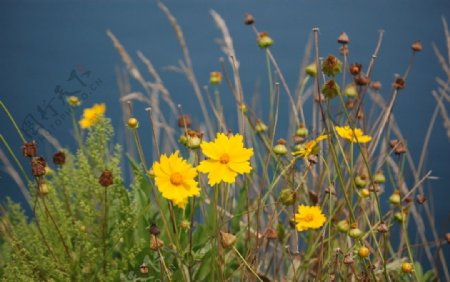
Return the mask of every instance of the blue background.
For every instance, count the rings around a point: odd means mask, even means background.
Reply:
[[[435,104],[431,91],[437,88],[435,77],[445,77],[432,50],[433,41],[443,53],[447,55],[441,18],[450,19],[450,1],[391,1],[350,1],[346,0],[326,1],[245,1],[239,0],[217,1],[164,1],[176,17],[184,32],[198,79],[202,85],[208,84],[209,72],[220,69],[219,58],[223,56],[214,40],[221,36],[209,13],[212,8],[222,15],[228,25],[240,63],[244,91],[249,98],[259,83],[262,90],[267,86],[264,53],[256,46],[254,32],[242,23],[245,12],[251,12],[256,18],[258,29],[269,32],[275,42],[272,50],[291,89],[295,88],[305,45],[313,27],[320,27],[320,51],[322,56],[338,53],[337,36],[344,30],[350,37],[350,62],[360,62],[366,67],[377,42],[379,28],[385,30],[385,36],[373,73],[373,78],[383,83],[382,94],[386,100],[389,96],[391,83],[395,74],[403,74],[411,55],[410,44],[420,38],[425,49],[417,55],[405,89],[401,92],[394,109],[396,118],[407,140],[409,149],[417,161]],[[186,79],[179,74],[165,71],[165,66],[176,65],[182,54],[171,27],[155,1],[117,0],[70,1],[50,0],[41,1],[1,0],[0,5],[0,96],[20,123],[28,114],[37,115],[37,107],[55,97],[54,89],[58,84],[70,90],[81,89],[72,81],[66,81],[72,69],[83,69],[91,71],[91,79],[101,79],[102,85],[90,95],[84,106],[89,106],[96,102],[106,102],[108,106],[107,115],[112,117],[116,129],[122,125],[115,69],[123,63],[105,32],[109,29],[118,37],[143,73],[145,69],[135,54],[139,49],[151,59],[177,103],[183,104],[184,111],[190,113],[198,111],[198,105],[189,101],[195,96]],[[440,179],[425,184],[436,198],[433,202],[438,230],[442,235],[449,231],[449,171],[450,147],[440,117],[433,132],[426,166]],[[51,133],[58,138],[62,145],[73,149],[75,145],[69,133],[72,125],[67,117],[54,127]],[[9,177],[2,171],[0,177],[0,195],[2,199],[7,195],[21,201],[20,193]],[[16,150],[21,142],[2,112],[0,118],[0,131]],[[135,104],[135,112],[138,118],[145,120],[144,105]],[[41,152],[49,158],[54,151],[47,145],[40,145]],[[224,98],[226,107],[232,109],[233,100]],[[282,95],[281,107],[287,107],[287,97]],[[150,147],[151,142],[147,133],[143,143]],[[144,91],[133,83],[132,91]],[[223,85],[220,92],[232,96]]]

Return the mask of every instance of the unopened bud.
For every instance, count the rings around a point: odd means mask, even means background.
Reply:
[[[399,205],[401,201],[401,199],[400,192],[398,191],[394,192],[389,198],[389,202],[394,205]]]
[[[342,232],[343,233],[347,233],[350,229],[350,224],[348,220],[342,220],[337,223],[337,227],[338,231]]]
[[[316,63],[313,63],[309,64],[309,65],[305,67],[305,71],[309,76],[314,77],[317,75],[317,70]]]
[[[255,130],[257,133],[261,133],[266,132],[268,128],[267,125],[264,124],[261,120],[257,120],[255,126]]]
[[[363,232],[359,228],[355,227],[353,228],[351,228],[348,234],[349,234],[350,237],[355,239],[359,238],[363,236]]]
[[[355,186],[360,189],[361,189],[366,187],[368,183],[367,180],[367,176],[365,175],[357,175],[355,178]]]
[[[128,127],[133,129],[138,128],[139,124],[138,120],[136,118],[132,117],[128,119],[127,123]]]
[[[259,32],[257,39],[257,43],[260,48],[267,48],[273,45],[273,41],[271,37],[269,36],[267,32]]]
[[[347,97],[352,98],[356,97],[358,94],[358,92],[355,84],[353,83],[349,83],[344,89],[344,93]]]
[[[220,72],[216,71],[215,71],[210,73],[210,84],[213,85],[217,85],[221,83],[222,79],[222,75]]]
[[[413,270],[413,266],[412,264],[407,262],[403,262],[401,266],[401,268],[402,272],[407,273],[411,273]]]
[[[374,175],[373,179],[374,183],[379,184],[381,184],[385,183],[386,179],[383,173],[381,172],[383,171],[379,171]]]
[[[296,197],[296,192],[289,188],[286,188],[282,190],[279,197],[279,200],[283,205],[288,206],[293,205],[295,201]]]
[[[367,258],[370,254],[370,252],[369,248],[368,248],[364,246],[362,248],[361,246],[358,250],[358,255],[362,258]]]

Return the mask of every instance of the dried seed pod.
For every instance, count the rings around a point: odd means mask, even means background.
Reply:
[[[360,75],[356,75],[354,80],[357,85],[361,86],[365,86],[369,84],[370,83],[370,79],[366,76],[363,74],[358,74]]]
[[[350,253],[346,255],[345,256],[343,261],[345,263],[343,264],[350,265],[354,263],[354,260],[351,254]]]
[[[348,35],[344,32],[342,32],[339,36],[337,40],[337,41],[339,44],[343,44],[344,45],[349,43],[349,39]]]
[[[151,235],[150,238],[150,249],[154,251],[158,251],[158,249],[162,248],[164,245],[164,241],[163,241],[157,237],[153,235]]]
[[[278,232],[273,228],[269,228],[266,230],[266,234],[265,234],[267,239],[269,240],[273,240],[278,238]]]
[[[188,115],[180,115],[178,118],[178,127],[183,128],[189,128],[191,125],[191,117]]]
[[[405,80],[402,78],[401,77],[397,77],[394,82],[393,85],[394,89],[399,90],[404,89],[405,87]]]
[[[422,51],[423,47],[420,40],[418,40],[416,41],[411,44],[411,48],[413,51],[414,52],[418,52]]]
[[[63,151],[60,151],[56,152],[53,156],[53,160],[54,164],[58,165],[62,165],[65,164],[66,158],[65,153]]]
[[[416,202],[419,204],[423,204],[427,199],[427,197],[425,195],[421,194],[419,195],[417,195],[416,198]]]
[[[150,227],[148,229],[150,234],[156,236],[158,236],[160,234],[160,230],[156,224],[152,223]]]
[[[377,230],[377,231],[381,233],[385,233],[388,232],[388,226],[383,222],[382,222],[378,225]]]
[[[349,67],[349,71],[352,75],[356,75],[360,74],[360,73],[362,69],[362,65],[358,63],[352,63]]]
[[[255,20],[252,14],[246,13],[244,19],[245,26],[246,25],[250,25],[254,24]]]
[[[101,186],[105,187],[105,188],[113,184],[113,176],[111,171],[107,170],[103,171],[98,180]]]
[[[25,157],[31,157],[29,158],[35,157],[37,153],[37,149],[36,142],[34,141],[26,143],[25,142],[22,146],[22,152]]]
[[[36,157],[31,160],[31,164],[32,172],[33,176],[38,177],[45,175],[46,171],[46,162],[44,158],[42,157]]]
[[[374,90],[379,90],[382,86],[382,85],[380,81],[374,81],[370,83],[370,87]]]
[[[236,236],[230,233],[225,233],[227,232],[220,231],[220,241],[223,248],[228,248],[232,246],[233,246],[236,241]]]
[[[391,148],[393,149],[395,154],[398,155],[406,153],[406,147],[402,141],[398,140],[391,140],[390,143]]]

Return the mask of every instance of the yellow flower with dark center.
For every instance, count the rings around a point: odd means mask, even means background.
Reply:
[[[321,227],[325,223],[326,219],[325,215],[322,212],[319,206],[312,206],[298,205],[298,212],[294,216],[294,220],[296,224],[296,229],[299,231],[304,231],[310,229],[317,229]]]
[[[179,151],[174,152],[171,156],[161,155],[160,161],[153,164],[153,170],[155,177],[155,182],[158,189],[161,193],[163,197],[171,201],[180,208],[184,208],[189,197],[195,196],[200,194],[200,189],[197,182],[194,178],[197,176],[197,171],[185,160],[179,156]]]
[[[312,154],[317,154],[319,142],[327,138],[329,136],[325,134],[322,134],[315,139],[309,141],[302,145],[304,147],[292,153],[293,155],[297,155],[301,157],[307,157]]]
[[[366,143],[372,140],[372,137],[368,135],[364,135],[363,131],[361,129],[357,128],[352,129],[350,126],[346,126],[342,127],[338,126],[335,126],[336,131],[339,136],[350,141],[350,142],[357,143]]]
[[[222,133],[218,133],[216,139],[212,142],[204,142],[200,145],[203,153],[209,158],[201,162],[197,168],[198,171],[208,174],[208,183],[211,185],[217,184],[222,181],[228,183],[234,183],[238,174],[242,174],[249,173],[252,168],[249,161],[250,158],[253,154],[253,148],[244,148],[243,140],[243,136],[239,134],[233,135],[229,137]]]
[[[106,106],[102,103],[103,104],[94,104],[94,106],[93,107],[84,109],[83,116],[83,117],[79,122],[81,128],[88,128],[95,124],[104,114],[106,110]]]

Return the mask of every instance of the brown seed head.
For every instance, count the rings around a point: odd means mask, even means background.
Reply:
[[[111,171],[107,170],[103,171],[98,180],[101,186],[105,187],[105,188],[113,184],[113,176]]]
[[[416,198],[416,202],[419,204],[423,204],[427,199],[427,197],[425,195],[421,194],[419,195],[417,195]]]
[[[308,191],[309,197],[313,205],[316,205],[318,203],[319,199],[318,194],[316,192],[312,191]]]
[[[390,143],[391,148],[393,149],[395,154],[398,155],[406,153],[406,147],[402,141],[396,140],[391,140]]]
[[[31,160],[31,164],[32,172],[33,176],[38,177],[42,176],[45,174],[46,170],[46,162],[44,158],[42,157],[36,157]]]
[[[189,115],[180,115],[178,118],[178,127],[183,128],[189,128],[191,125],[191,119]]]
[[[228,248],[234,245],[234,244],[236,240],[236,236],[230,233],[225,232],[221,231],[220,232],[220,241],[223,248]]]
[[[266,230],[266,234],[265,234],[267,239],[269,240],[273,240],[278,238],[278,234],[276,230],[273,228],[269,228]]]
[[[360,74],[362,67],[362,65],[358,63],[355,63],[351,64],[349,68],[349,72],[353,75],[357,75]]]
[[[385,233],[388,232],[388,226],[383,222],[382,222],[378,225],[377,230],[377,231],[381,233]]]
[[[31,141],[33,142],[25,143],[22,146],[22,150],[23,154],[25,157],[29,157],[31,158],[36,156],[37,152],[36,142],[35,141]]]
[[[285,139],[281,138],[277,140],[277,144],[284,145],[286,145],[287,141]]]
[[[252,14],[246,13],[244,19],[245,26],[246,25],[250,25],[254,24],[255,20]]]
[[[337,40],[338,43],[340,44],[344,44],[344,45],[349,43],[349,39],[348,35],[344,32],[342,32],[339,36]]]
[[[154,251],[157,251],[164,246],[164,241],[163,241],[157,237],[153,235],[151,235],[150,238],[150,249]]]
[[[333,55],[330,55],[323,61],[322,66],[322,70],[325,75],[330,76],[334,76],[340,73],[342,69],[342,63],[338,58]]]
[[[160,234],[160,230],[157,226],[156,224],[152,223],[150,227],[148,229],[150,234],[156,236],[158,236]]]
[[[345,256],[343,261],[345,263],[343,264],[350,265],[354,263],[354,260],[351,254],[350,253],[346,255]]]
[[[420,40],[418,40],[416,41],[411,44],[411,48],[413,51],[414,52],[418,52],[422,51],[423,48]]]
[[[405,87],[405,80],[402,78],[401,77],[397,77],[394,82],[393,85],[394,89],[399,90],[404,89]]]
[[[60,151],[56,152],[53,156],[53,160],[54,164],[58,165],[62,165],[65,164],[66,158],[65,153],[63,151]]]
[[[379,90],[381,87],[382,86],[380,81],[372,81],[374,82],[370,83],[370,87],[374,90]]]
[[[370,83],[370,79],[366,76],[363,74],[358,74],[360,75],[356,75],[354,79],[355,83],[360,86],[365,86],[369,84]]]

